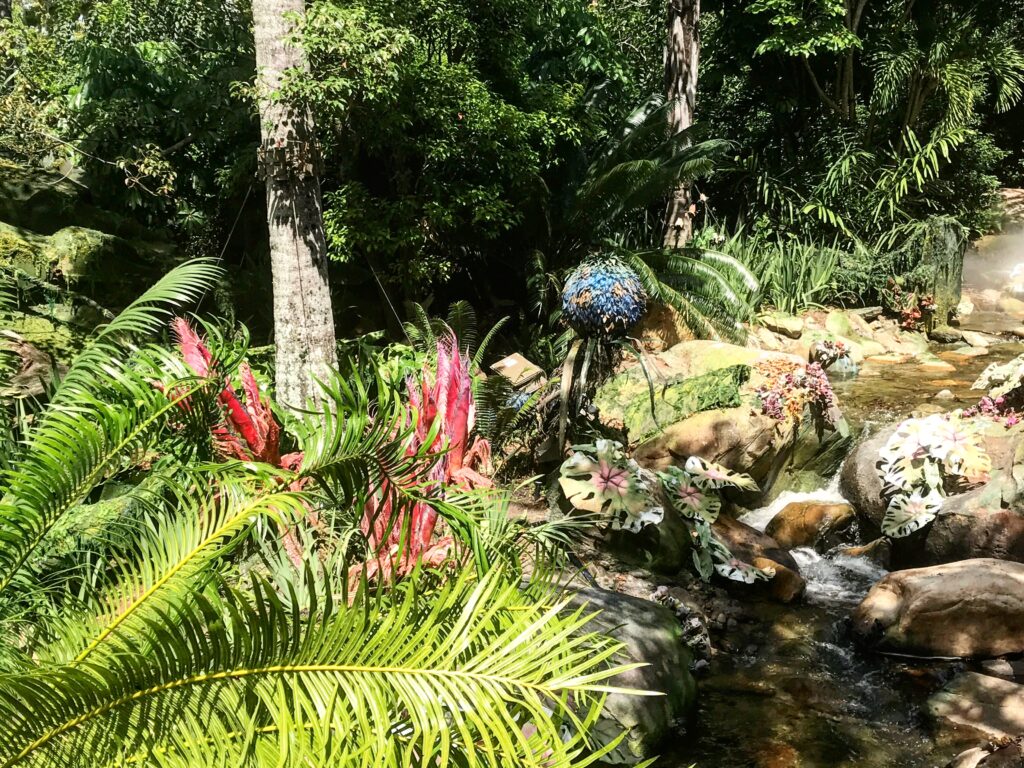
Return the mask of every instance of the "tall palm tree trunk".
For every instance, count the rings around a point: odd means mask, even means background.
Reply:
[[[324,378],[337,363],[335,336],[318,174],[320,161],[312,117],[307,109],[288,104],[278,97],[284,71],[308,69],[302,49],[284,44],[292,25],[283,14],[304,14],[304,0],[252,0],[261,126],[261,169],[265,184],[273,287],[274,333],[276,349],[276,392],[278,401],[291,408],[302,407],[309,398],[318,399],[313,377]]]
[[[672,135],[692,126],[696,99],[700,44],[698,27],[700,11],[700,0],[669,0],[668,7],[667,38],[664,57],[666,97],[672,105],[669,115],[669,130]],[[690,180],[680,180],[673,192],[667,208],[664,242],[666,248],[681,248],[690,239],[692,232],[692,200]]]

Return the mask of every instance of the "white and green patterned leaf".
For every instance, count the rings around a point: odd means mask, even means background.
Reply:
[[[895,496],[889,503],[881,528],[883,534],[895,538],[904,537],[926,526],[936,518],[942,507],[942,497],[934,490],[924,495],[916,491],[910,494],[903,494]]]
[[[559,484],[569,503],[579,510],[607,516],[613,528],[637,532],[647,525],[660,523],[665,512],[655,498],[653,476],[647,476],[637,463],[626,457],[619,443],[609,440],[599,440],[595,446],[575,446],[575,452],[561,465]]]
[[[690,474],[674,466],[658,474],[665,492],[665,496],[672,508],[684,517],[691,520],[700,520],[710,524],[716,521],[720,513],[722,502],[718,493],[698,485]]]
[[[718,489],[728,487],[749,491],[758,491],[758,485],[751,476],[731,470],[720,464],[714,463],[697,456],[690,456],[684,466],[685,472],[690,475],[698,486],[710,489]]]

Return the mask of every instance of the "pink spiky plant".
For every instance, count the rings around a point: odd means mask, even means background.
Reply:
[[[484,475],[490,472],[490,442],[478,436],[471,440],[476,417],[469,357],[461,352],[455,335],[450,331],[437,340],[435,366],[424,365],[418,377],[409,377],[406,382],[410,409],[409,419],[416,425],[406,451],[412,456],[426,446],[428,454],[438,456],[429,475],[430,483],[438,493],[451,484],[465,488],[490,487],[492,482]],[[407,527],[404,520],[394,519],[391,489],[385,481],[380,493],[366,509],[362,523],[362,529],[376,557],[367,564],[370,575],[391,570],[403,573],[419,561],[436,565],[448,558],[453,540],[446,536],[432,544],[437,521],[437,510],[422,501],[411,506]],[[406,544],[403,551],[399,551],[404,531]]]
[[[435,365],[424,365],[419,377],[410,377],[406,382],[409,406],[406,423],[414,426],[405,450],[410,457],[425,452],[436,457],[428,479],[433,490],[442,494],[445,487],[455,484],[465,488],[490,487],[490,444],[479,436],[471,441],[475,418],[470,361],[460,350],[454,334],[450,332],[437,341]],[[448,558],[452,543],[450,536],[434,541],[438,512],[427,502],[417,502],[409,508],[407,521],[394,506],[395,491],[414,483],[414,478],[385,478],[375,493],[371,494],[360,524],[373,556],[367,563],[353,567],[353,577],[365,566],[369,576],[382,578],[407,572],[419,561],[436,566]],[[247,363],[242,362],[238,370],[242,390],[240,398],[227,374],[217,398],[223,418],[211,428],[217,453],[224,459],[257,460],[291,471],[301,470],[303,453],[280,454],[280,428]],[[204,339],[182,318],[175,318],[171,325],[184,361],[198,376],[208,377],[216,374],[216,362]],[[285,546],[294,563],[301,563],[302,551],[292,532],[282,531]],[[300,490],[309,478],[301,478],[289,485],[294,490]],[[185,410],[191,407],[187,399],[180,403]]]

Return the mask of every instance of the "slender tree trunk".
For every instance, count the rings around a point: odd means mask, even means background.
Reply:
[[[276,350],[276,396],[286,407],[301,408],[308,399],[319,399],[313,377],[324,378],[337,363],[335,333],[327,267],[326,241],[323,227],[319,178],[320,157],[312,117],[308,110],[285,103],[278,97],[284,71],[308,69],[302,49],[284,43],[293,23],[284,17],[285,13],[303,14],[304,0],[252,0],[261,126],[261,170],[265,183],[273,289],[274,331]]]
[[[12,0],[0,0],[0,20],[12,18]]]
[[[666,95],[672,106],[669,116],[669,131],[673,134],[692,126],[696,97],[700,47],[699,30],[700,0],[668,0],[668,32],[664,56],[666,87]],[[680,180],[673,192],[667,208],[664,244],[665,248],[680,248],[691,238],[693,222],[691,180]]]

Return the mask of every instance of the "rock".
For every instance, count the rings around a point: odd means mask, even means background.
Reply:
[[[900,364],[908,362],[911,356],[897,353],[886,353],[884,354],[873,355],[866,358],[867,363],[868,362],[879,364]]]
[[[947,401],[956,399],[956,395],[952,391],[948,389],[943,389],[936,393],[933,397],[933,399],[938,400],[942,400]]]
[[[883,309],[881,306],[873,306],[850,310],[850,313],[857,315],[864,319],[866,322],[870,322],[878,318],[882,315]]]
[[[974,312],[975,306],[973,302],[968,297],[964,296],[958,304],[956,310],[957,317],[964,318],[970,315]]]
[[[1003,297],[1001,292],[996,289],[989,288],[982,291],[974,296],[974,302],[977,308],[989,311],[998,310],[1000,301]]]
[[[975,747],[958,754],[951,762],[947,764],[946,768],[978,768],[982,761],[992,753],[980,747]]]
[[[940,343],[955,343],[961,341],[964,337],[962,332],[958,329],[953,328],[949,326],[938,326],[928,332],[928,337],[933,341]]]
[[[872,588],[853,614],[853,633],[859,640],[878,650],[926,656],[985,658],[1024,651],[1024,564],[980,558],[943,565],[892,572]]]
[[[1001,747],[991,743],[983,747],[975,747],[959,754],[946,768],[1022,768],[1024,764],[1024,748],[1018,743],[1014,743]]]
[[[772,312],[760,316],[758,320],[764,327],[771,331],[792,339],[799,339],[803,332],[804,324],[801,318],[781,312]]]
[[[637,365],[617,374],[599,388],[594,401],[604,425],[625,430],[629,444],[636,444],[632,455],[643,466],[654,471],[682,465],[693,454],[751,475],[762,490],[737,496],[744,503],[757,503],[769,492],[785,466],[802,470],[829,447],[829,433],[821,440],[813,428],[796,427],[791,419],[777,420],[760,412],[756,391],[765,381],[758,364],[772,362],[804,366],[804,361],[794,355],[735,346],[727,343],[700,340],[684,342],[648,359],[651,376],[660,377],[655,406],[656,420],[651,416],[649,383]]]
[[[18,370],[9,376],[4,386],[0,389],[0,393],[11,397],[22,398],[27,397],[39,399],[47,393],[55,371],[62,375],[68,370],[64,365],[56,365],[51,355],[41,350],[17,334],[10,331],[0,331],[0,349],[17,357],[19,361]]]
[[[780,511],[767,525],[765,533],[776,541],[782,548],[789,549],[805,546],[813,546],[820,549],[828,550],[840,543],[857,519],[852,506],[846,503],[826,503],[809,501],[807,502],[792,502]]]
[[[952,364],[937,357],[932,355],[919,357],[919,364],[922,370],[938,373],[951,373],[956,371],[956,367]]]
[[[770,568],[775,570],[775,575],[769,582],[759,582],[752,586],[757,589],[767,591],[768,595],[779,602],[788,603],[795,601],[803,594],[806,585],[799,573],[799,568],[793,557],[772,538],[737,520],[723,515],[714,524],[714,530],[729,547],[735,557],[758,568],[765,569]]]
[[[988,739],[1010,739],[1024,732],[1024,686],[973,672],[964,672],[956,677],[943,689],[929,698],[927,705],[928,714],[941,724]],[[977,764],[985,765],[987,758]]]
[[[962,358],[970,358],[984,356],[988,354],[988,349],[983,347],[961,346],[941,354],[945,355],[954,356]]]
[[[1020,326],[1017,326],[1009,330],[1009,334],[1019,339],[1024,339],[1024,325]]]
[[[998,301],[997,308],[998,310],[1017,317],[1024,317],[1024,301],[1013,297],[1003,297]]]
[[[1017,678],[1024,677],[1024,660],[990,659],[982,662],[981,667],[984,674],[1012,681]]]
[[[983,348],[988,348],[992,344],[994,340],[984,334],[975,331],[965,330],[962,333],[962,340],[972,347]]]
[[[687,715],[695,701],[696,685],[689,670],[691,663],[690,653],[682,643],[680,626],[670,610],[656,603],[597,588],[580,589],[572,601],[578,605],[586,603],[588,610],[600,610],[592,625],[595,630],[606,632],[625,644],[623,662],[646,664],[613,678],[611,685],[664,693],[664,696],[633,696],[614,693],[609,695],[595,733],[600,742],[607,743],[625,729],[627,734],[606,762],[632,764],[652,755],[678,719]]]
[[[888,538],[881,537],[866,544],[858,546],[842,546],[836,551],[841,555],[851,557],[859,557],[867,559],[885,569],[890,568],[891,552],[891,544]]]

